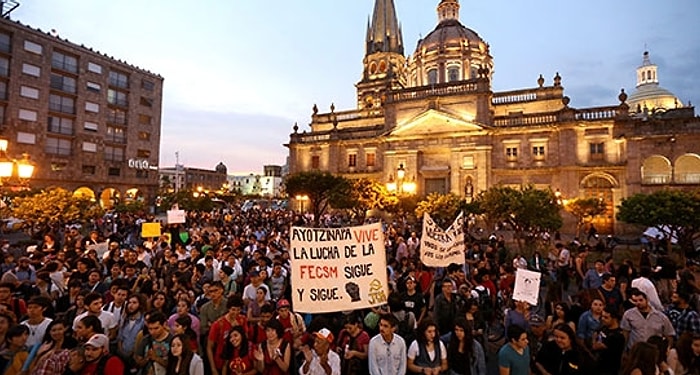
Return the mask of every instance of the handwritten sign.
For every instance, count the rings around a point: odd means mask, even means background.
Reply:
[[[141,235],[143,238],[152,237],[160,237],[161,233],[161,230],[160,223],[155,222],[157,223],[142,223],[142,231]]]
[[[182,224],[186,222],[186,215],[184,210],[174,209],[176,210],[168,210],[166,219],[168,224]]]
[[[538,305],[538,300],[540,288],[540,281],[541,275],[540,273],[522,269],[517,269],[516,276],[515,285],[512,298],[513,300],[526,302],[532,305]]]
[[[424,213],[423,230],[421,238],[420,253],[420,259],[426,266],[435,267],[446,267],[453,263],[458,264],[465,264],[465,247],[463,231],[464,220],[461,212],[453,223],[446,231],[439,227],[432,219],[428,213]]]
[[[388,293],[386,259],[384,244],[384,236],[380,222],[368,225],[342,228],[312,228],[292,227],[290,235],[291,254],[291,274],[292,300],[295,312],[320,313],[361,309],[386,304]]]

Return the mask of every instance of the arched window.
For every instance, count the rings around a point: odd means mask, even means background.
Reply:
[[[674,168],[674,179],[676,183],[693,184],[700,184],[700,157],[696,154],[686,154],[681,156],[675,161]]]
[[[643,184],[666,184],[671,181],[672,171],[672,167],[670,161],[662,155],[654,155],[645,159],[642,165],[641,172]]]
[[[437,69],[433,68],[429,70],[428,70],[427,74],[428,82],[429,85],[433,85],[438,83],[438,73]]]
[[[647,79],[650,80],[651,80],[651,71],[647,71]]]
[[[460,70],[459,66],[451,66],[447,68],[448,82],[454,82],[459,81],[460,77]]]

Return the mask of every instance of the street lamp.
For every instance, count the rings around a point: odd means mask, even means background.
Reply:
[[[19,180],[20,185],[23,185],[26,181],[32,177],[35,167],[29,158],[29,153],[22,153],[22,158],[18,160],[11,158],[7,155],[8,141],[5,139],[0,139],[0,184],[4,185],[6,183],[5,179],[16,178]]]
[[[397,178],[395,182],[393,179],[393,174],[390,174],[389,179],[387,183],[387,190],[391,192],[396,191],[399,196],[405,193],[410,194],[414,194],[416,190],[416,186],[415,181],[407,181],[406,176],[406,170],[403,163],[400,163],[397,169],[396,174]]]

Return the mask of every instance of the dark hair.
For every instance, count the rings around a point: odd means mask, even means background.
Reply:
[[[699,363],[693,360],[695,356],[692,347],[692,342],[700,340],[700,334],[696,333],[685,332],[680,336],[678,341],[676,345],[676,349],[678,354],[678,359],[681,364],[683,368],[687,369],[689,374],[692,373],[696,373],[700,372]]]
[[[63,325],[65,328],[69,328],[68,324],[62,319],[56,319],[51,321],[47,327],[44,335],[42,341],[42,343],[52,344],[52,349],[55,342],[50,334],[51,329],[55,326],[59,324]],[[62,343],[62,349],[66,349],[69,343],[65,336],[65,331],[64,333],[64,339]]]
[[[433,321],[429,319],[423,319],[419,324],[416,331],[416,341],[420,344],[426,345],[428,341],[425,335],[426,331],[431,327],[435,327],[437,332],[437,324]],[[437,336],[432,340],[435,344],[439,345],[438,340],[439,342],[439,335],[435,335]]]
[[[576,334],[569,324],[565,323],[560,323],[555,326],[552,330],[557,330],[563,332],[568,336],[572,350],[576,352],[581,353],[582,352],[581,347],[577,338]]]
[[[236,295],[229,297],[226,304],[227,310],[230,309],[234,307],[242,308],[243,306],[243,301],[241,297],[237,295]]]
[[[179,370],[175,371],[178,363],[178,359],[172,354],[172,350],[168,350],[168,355],[167,374],[182,375],[189,375],[189,370],[190,364],[194,355],[194,354],[190,346],[190,342],[187,335],[179,334],[173,337],[170,342],[170,348],[172,348],[172,344],[173,340],[178,339],[182,342],[182,350],[181,357],[182,359],[180,363]]]
[[[621,319],[621,315],[619,310],[612,305],[606,305],[604,309],[604,311],[610,314],[611,318],[612,318],[619,321]]]
[[[84,301],[84,305],[88,306],[97,300],[104,300],[102,294],[95,292],[91,292],[85,296]]]
[[[658,349],[659,353],[657,360],[657,365],[666,360],[667,354],[669,347],[669,342],[667,338],[660,336],[655,335],[647,339],[647,343],[654,345]]]
[[[235,354],[236,355],[241,358],[247,356],[249,351],[249,344],[245,330],[242,326],[238,325],[237,326],[233,326],[226,336],[224,344],[224,348],[222,354],[222,359],[227,360],[234,359]],[[237,332],[241,335],[242,339],[241,346],[237,353],[233,345],[230,341],[230,337],[233,332]]]
[[[459,327],[465,332],[464,343],[463,341],[464,349],[464,354],[466,354],[470,361],[470,363],[475,360],[474,355],[473,340],[472,330],[471,326],[464,317],[457,317],[455,321],[448,348],[448,360],[451,358],[458,358],[457,356],[460,342],[455,333],[455,328]]]
[[[270,303],[264,303],[260,308],[260,312],[261,314],[266,313],[274,314],[276,311],[276,309],[274,305]]]
[[[284,335],[285,329],[281,323],[276,319],[271,319],[266,323],[265,328],[266,329],[272,329],[276,331],[277,336],[281,339]]]
[[[648,300],[647,294],[637,288],[633,288],[630,290],[630,294],[633,296],[641,296],[646,300]]]
[[[509,344],[510,342],[519,340],[522,335],[522,334],[526,333],[525,329],[518,325],[512,324],[508,326],[508,328],[506,334]]]
[[[606,272],[607,273],[604,273],[602,277],[602,281],[605,282],[609,281],[610,279],[614,277],[615,276],[611,274]]]
[[[384,314],[380,314],[380,320],[383,320],[387,322],[392,328],[397,326],[399,323],[398,319],[392,314],[386,313],[382,313]]]
[[[24,334],[29,334],[29,329],[26,325],[22,324],[17,324],[15,325],[10,327],[7,332],[6,335],[6,340],[9,340],[8,341],[13,338],[18,337]]]
[[[86,315],[85,317],[81,318],[80,323],[81,323],[87,328],[91,328],[92,330],[95,334],[99,333],[103,334],[104,330],[101,322],[98,317],[91,315]]]
[[[625,375],[629,375],[635,369],[639,369],[643,375],[652,375],[656,374],[657,363],[657,359],[659,355],[658,348],[652,344],[645,342],[637,342],[632,347],[626,364],[622,373]]]
[[[184,316],[179,316],[175,319],[175,323],[179,324],[179,325],[184,327],[184,334],[187,335],[189,339],[195,339],[196,341],[197,337],[196,333],[192,328],[192,318],[188,315],[182,315]]]
[[[149,314],[146,320],[146,323],[150,324],[159,323],[164,324],[167,320],[167,318],[164,313],[159,310],[152,310]]]

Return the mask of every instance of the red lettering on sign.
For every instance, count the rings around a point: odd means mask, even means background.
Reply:
[[[323,279],[338,278],[338,271],[337,267],[333,266],[325,266],[305,265],[301,265],[300,268],[300,279]]]

